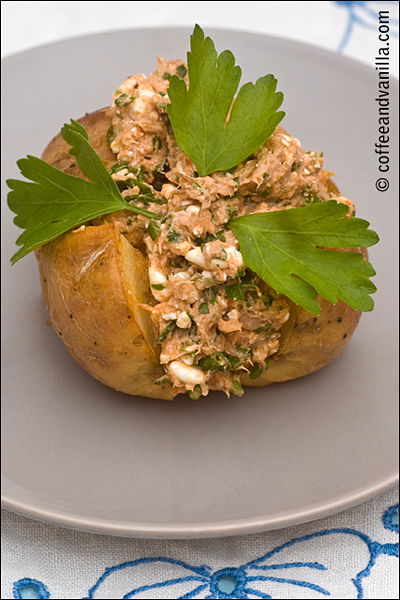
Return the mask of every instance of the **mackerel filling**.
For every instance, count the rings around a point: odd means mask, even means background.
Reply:
[[[158,69],[148,77],[140,73],[128,78],[113,95],[114,115],[107,134],[108,142],[118,161],[110,171],[126,201],[156,213],[162,218],[151,219],[125,210],[98,218],[94,224],[116,221],[127,241],[146,252],[148,258],[149,280],[155,305],[146,307],[157,330],[161,364],[165,367],[165,376],[153,384],[171,381],[177,393],[188,392],[195,400],[212,389],[242,395],[241,375],[247,372],[253,380],[268,369],[279,349],[281,328],[289,318],[291,303],[285,296],[277,294],[245,266],[236,237],[227,225],[231,218],[249,214],[285,210],[331,199],[344,203],[349,207],[349,216],[355,214],[352,201],[328,190],[327,182],[333,173],[323,169],[323,152],[305,152],[296,138],[289,136],[279,125],[264,145],[233,169],[199,177],[192,162],[178,146],[172,132],[167,113],[169,78],[176,74],[188,83],[186,64],[179,60],[165,61],[158,57]]]

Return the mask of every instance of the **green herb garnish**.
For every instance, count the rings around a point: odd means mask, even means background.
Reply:
[[[209,243],[210,242],[218,240],[224,242],[226,241],[225,234],[223,230],[218,231],[215,235],[208,232],[206,234],[202,239],[201,242],[201,248],[203,248],[205,244]]]
[[[119,107],[124,107],[132,102],[135,98],[128,95],[129,94],[123,93],[114,100],[115,104]]]
[[[164,329],[155,341],[155,343],[160,343],[164,341],[165,341],[169,334],[173,332],[177,326],[175,321],[171,321]]]
[[[162,377],[162,378],[155,381],[154,384],[155,385],[163,385],[169,383],[171,383],[171,380],[167,377]]]
[[[193,389],[194,390],[190,390],[187,392],[189,396],[192,400],[197,400],[201,397],[202,393],[202,389],[200,385],[198,384],[196,384]]]
[[[139,182],[144,182],[146,179],[146,175],[145,170],[143,165],[142,164],[139,170],[139,174],[138,172],[137,178]]]
[[[110,121],[110,123],[108,129],[106,133],[106,139],[109,146],[114,140],[119,132],[114,129],[112,118]],[[75,122],[72,120],[71,118],[71,122]]]
[[[154,242],[157,238],[159,234],[160,230],[160,226],[153,220],[152,219],[149,223],[147,230],[147,231]]]
[[[244,394],[244,390],[240,382],[241,381],[235,380],[232,381],[232,386],[231,391],[234,395],[241,396]]]
[[[242,284],[240,283],[236,283],[225,288],[225,292],[228,297],[233,300],[243,300],[244,298],[244,289]]]
[[[217,301],[217,294],[221,286],[220,285],[216,285],[209,288],[208,287],[209,300],[210,304],[214,305]]]
[[[318,203],[318,202],[322,202],[321,198],[315,193],[309,193],[304,195],[304,204],[306,205]]]
[[[198,309],[199,313],[204,314],[209,314],[209,307],[208,303],[204,303],[200,304]]]
[[[199,362],[197,366],[204,372],[209,371],[213,372],[218,371],[225,371],[229,364],[227,358],[220,352],[216,352],[214,355],[206,356],[202,358]]]
[[[250,82],[242,86],[234,102],[228,122],[226,120],[241,78],[241,68],[235,65],[234,55],[227,49],[218,56],[213,42],[209,37],[205,38],[202,29],[196,24],[191,39],[191,49],[187,56],[189,84],[188,90],[184,80],[175,75],[171,77],[168,92],[171,103],[166,107],[177,143],[193,161],[200,176],[205,176],[211,172],[228,170],[243,161],[265,142],[284,116],[284,112],[276,112],[283,102],[283,94],[275,91],[277,82],[273,75],[268,75],[257,80],[255,85]]]
[[[235,356],[227,356],[229,362],[231,366],[232,370],[234,370],[238,369],[238,367],[242,365],[242,361],[239,357]]]
[[[257,364],[250,368],[249,377],[253,380],[257,378],[262,374],[263,370],[262,366],[261,366]]]
[[[12,265],[31,251],[56,238],[62,234],[95,218],[119,210],[128,210],[155,219],[161,218],[156,213],[128,204],[122,196],[117,186],[98,155],[90,144],[88,134],[84,127],[72,119],[70,124],[66,124],[62,129],[62,138],[72,146],[70,153],[75,157],[79,167],[89,177],[90,182],[62,172],[41,159],[31,156],[17,162],[22,175],[31,181],[24,181],[11,179],[6,182],[11,190],[8,195],[8,206],[17,215],[13,222],[19,227],[25,229],[16,242],[18,246],[22,246],[11,258]]]
[[[180,76],[178,77],[184,78],[187,72],[187,69],[185,65],[181,64],[177,69],[177,74]]]
[[[162,142],[160,138],[157,134],[153,134],[153,140],[152,138],[153,146],[153,152],[156,152],[162,148]]]
[[[267,324],[258,328],[254,330],[255,333],[268,332],[271,330],[271,324]]]
[[[238,207],[232,205],[228,205],[227,208],[228,218],[231,219],[238,210]]]
[[[171,243],[177,243],[181,241],[182,240],[182,236],[173,229],[170,229],[166,236],[167,241]]]
[[[236,235],[245,264],[278,293],[283,294],[316,315],[321,307],[315,298],[319,294],[334,305],[340,299],[355,309],[370,311],[375,306],[370,295],[377,289],[369,279],[376,272],[360,252],[344,252],[339,249],[374,246],[380,239],[370,228],[367,221],[348,215],[348,207],[334,200],[324,201],[308,186],[303,193],[306,206],[272,213],[251,214],[231,220],[228,225]],[[217,56],[213,41],[196,25],[191,38],[191,50],[188,54],[189,88],[179,76],[184,77],[183,70],[178,68],[177,75],[164,74],[164,79],[170,80],[168,113],[177,143],[196,165],[196,175],[204,176],[215,171],[232,172],[239,163],[253,156],[253,152],[265,142],[285,114],[279,110],[284,96],[276,91],[276,80],[271,74],[241,87],[233,104],[242,73],[229,49]],[[23,176],[30,181],[9,180],[8,206],[16,215],[13,222],[24,230],[17,240],[18,250],[11,259],[12,264],[34,249],[99,216],[125,209],[152,219],[147,231],[154,240],[158,236],[156,221],[171,219],[170,215],[164,217],[129,202],[159,203],[149,185],[145,183],[146,175],[143,165],[139,171],[122,161],[108,171],[90,143],[86,130],[74,120],[62,128],[62,138],[72,146],[70,152],[90,181],[68,175],[38,158],[30,156],[17,162]],[[224,288],[228,297],[234,300],[243,299],[247,288],[243,281]],[[135,177],[116,183],[110,175],[126,167]],[[126,189],[133,185],[139,186],[140,194],[124,198],[118,188]],[[166,239],[174,244],[182,240],[182,236],[170,228]],[[118,133],[111,122],[105,137],[110,145]],[[133,99],[122,93],[116,100],[121,103]],[[231,219],[237,207],[227,205],[228,214]],[[159,149],[158,137],[153,138],[153,150]],[[210,294],[210,305],[216,301],[215,294]],[[197,335],[194,325],[188,335]],[[266,296],[266,307],[272,301]]]
[[[129,164],[129,161],[123,161],[118,163],[117,163],[111,167],[108,171],[111,174],[115,173],[127,168]]]
[[[152,284],[151,287],[156,290],[160,291],[166,288],[165,287],[163,284]]]
[[[238,346],[238,347],[235,348],[239,355],[227,355],[227,358],[231,366],[232,370],[236,370],[241,366],[249,359],[250,355],[250,353],[248,349],[242,348]]]
[[[372,311],[374,303],[369,294],[376,292],[376,286],[367,278],[376,274],[371,264],[363,259],[363,253],[337,251],[325,249],[371,247],[379,241],[377,233],[368,229],[369,223],[363,219],[345,217],[349,209],[346,205],[332,200],[283,211],[248,215],[234,219],[228,225],[236,235],[245,264],[267,283],[275,292],[284,294],[292,300],[314,314],[319,314],[320,306],[315,298],[320,293],[329,303],[336,304],[339,298],[353,308],[364,311]]]

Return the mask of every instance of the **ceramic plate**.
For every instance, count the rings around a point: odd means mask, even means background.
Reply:
[[[242,84],[272,71],[285,94],[283,127],[300,139],[306,150],[323,150],[327,167],[341,175],[338,184],[345,195],[354,199],[360,217],[368,218],[383,240],[369,252],[377,273],[376,310],[364,316],[349,345],[335,361],[310,377],[261,389],[248,389],[242,399],[213,393],[197,402],[183,396],[172,403],[122,395],[94,380],[76,364],[47,322],[48,316],[42,298],[34,255],[29,255],[11,268],[9,263],[18,231],[7,208],[5,184],[2,193],[3,275],[3,501],[5,508],[51,523],[101,533],[140,537],[195,538],[249,533],[291,525],[326,516],[362,502],[397,484],[397,280],[397,195],[396,186],[397,82],[391,81],[391,157],[388,192],[377,192],[378,164],[373,144],[378,141],[377,71],[340,56],[308,46],[254,34],[208,30],[219,51],[230,48],[243,69]],[[156,54],[165,58],[186,58],[190,29],[147,29],[94,35],[45,46],[3,60],[3,179],[19,176],[15,161],[27,154],[38,155],[65,122],[111,103],[111,94],[126,77],[139,71],[148,74],[156,68]]]

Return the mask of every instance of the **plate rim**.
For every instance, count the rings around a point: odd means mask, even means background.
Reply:
[[[156,32],[161,30],[168,31],[188,31],[190,36],[192,29],[187,25],[176,25],[172,27],[161,25],[154,25],[135,28],[118,28],[101,31],[97,31],[65,37],[60,40],[55,40],[20,51],[8,54],[1,58],[1,63],[17,59],[26,54],[30,54],[36,51],[41,51],[57,45],[82,41],[84,39],[139,31]],[[208,37],[214,32],[218,32],[231,34],[256,36],[260,38],[266,38],[278,42],[283,42],[292,45],[296,45],[314,51],[319,52],[346,62],[351,63],[359,68],[363,68],[372,73],[374,72],[374,67],[358,59],[321,46],[311,44],[288,37],[279,36],[252,30],[247,30],[239,28],[227,28],[202,25],[203,30]],[[399,77],[390,72],[390,79],[395,82],[399,83]]]
[[[35,520],[66,528],[100,534],[145,539],[189,539],[223,537],[250,534],[298,525],[327,517],[361,504],[398,485],[400,480],[398,470],[384,479],[349,493],[344,493],[328,501],[322,501],[294,511],[289,511],[270,517],[260,516],[232,521],[208,522],[186,525],[172,523],[167,525],[144,523],[122,522],[101,518],[80,517],[71,513],[41,507],[37,504],[21,502],[1,491],[1,504],[2,508]],[[321,54],[351,67],[373,74],[373,67],[359,60],[319,46],[288,38],[255,31],[232,28],[210,27],[203,25],[206,35],[211,35],[217,32],[234,35],[249,35],[307,49],[315,54]],[[26,55],[49,50],[53,47],[81,42],[86,39],[139,31],[156,32],[161,30],[168,31],[192,32],[188,25],[166,26],[153,25],[136,28],[121,28],[77,35],[50,42],[7,55],[1,58],[2,65],[7,66],[15,60],[23,59]],[[396,89],[391,92],[397,92],[399,80],[394,74],[390,74],[391,82]]]
[[[184,526],[178,524],[162,525],[144,523],[140,524],[130,524],[97,519],[81,518],[56,511],[34,509],[27,505],[9,500],[2,494],[1,504],[2,508],[42,522],[70,529],[105,535],[143,539],[205,539],[254,534],[304,524],[334,515],[361,504],[399,485],[399,474],[395,474],[379,485],[368,486],[351,496],[343,494],[333,501],[318,504],[297,512],[283,513],[275,518],[255,517],[249,519],[216,523],[204,523],[196,525]]]

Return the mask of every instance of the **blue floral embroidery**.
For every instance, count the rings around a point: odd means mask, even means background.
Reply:
[[[343,52],[351,36],[354,26],[358,24],[366,28],[377,30],[379,15],[379,11],[389,7],[386,5],[397,5],[398,1],[365,1],[361,0],[349,1],[334,0],[333,3],[346,9],[348,13],[348,19],[347,26],[341,41],[338,47],[338,52]],[[398,26],[398,19],[390,18],[391,35],[398,36],[398,32],[392,28],[396,25]]]
[[[13,587],[13,597],[16,599],[46,599],[50,598],[50,593],[45,585],[41,582],[37,580],[29,578],[23,578],[18,581],[14,582]]]
[[[306,573],[312,571],[328,571],[327,567],[319,562],[279,562],[279,554],[290,548],[303,547],[305,543],[315,539],[335,535],[353,536],[363,542],[368,549],[370,557],[367,566],[352,579],[358,598],[364,598],[362,580],[369,576],[378,556],[382,555],[399,556],[399,548],[397,543],[381,544],[373,541],[364,533],[349,528],[341,528],[317,532],[300,538],[296,538],[274,549],[265,555],[239,567],[229,567],[212,573],[211,567],[204,565],[197,567],[182,562],[164,558],[145,558],[115,566],[106,570],[89,591],[86,599],[93,599],[99,587],[103,585],[108,577],[117,571],[122,569],[133,568],[150,563],[167,563],[180,566],[189,574],[142,586],[133,588],[122,597],[126,599],[135,597],[144,592],[170,586],[177,586],[183,583],[191,585],[191,590],[177,598],[195,598],[202,592],[209,593],[202,598],[211,599],[248,598],[252,596],[263,598],[273,598],[266,590],[269,582],[310,589],[322,596],[330,596],[331,592],[327,588],[312,581],[308,581]],[[290,569],[291,574],[295,570],[300,574],[296,576],[285,577],[284,572]],[[394,506],[384,513],[389,514],[394,514]],[[132,571],[132,581],[136,577]],[[263,589],[259,589],[260,583]]]
[[[360,531],[347,528],[337,528],[313,533],[302,537],[293,539],[252,561],[237,567],[229,567],[214,571],[208,565],[194,566],[181,561],[164,557],[142,558],[107,568],[90,589],[84,599],[89,600],[97,597],[98,590],[102,597],[115,597],[122,585],[128,586],[135,581],[137,585],[119,596],[127,600],[151,592],[155,594],[164,588],[174,589],[174,597],[181,599],[201,598],[214,599],[277,598],[276,584],[288,586],[294,590],[301,588],[315,592],[315,598],[332,595],[332,574],[327,566],[315,560],[305,560],[313,551],[309,544],[313,540],[327,540],[332,536],[348,536],[362,543],[368,552],[368,563],[351,580],[357,598],[364,598],[363,580],[369,576],[378,557],[382,555],[399,557],[399,543],[381,544]],[[27,588],[35,588],[38,598],[50,598],[50,593],[42,583],[36,580],[26,578],[18,581],[13,586],[14,598],[33,598],[23,593]],[[399,504],[387,508],[382,517],[384,528],[399,533]],[[160,566],[160,581],[154,581],[154,565]],[[290,557],[296,556],[304,560],[286,562],[287,550],[290,550]],[[151,571],[151,577],[146,574],[147,566]],[[127,577],[121,581],[121,573]],[[137,581],[140,576],[142,584]]]
[[[387,529],[399,533],[399,503],[398,503],[388,508],[388,509],[384,514],[382,518],[383,523],[386,530]]]

